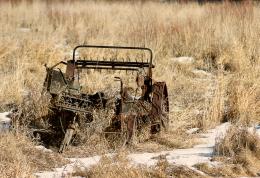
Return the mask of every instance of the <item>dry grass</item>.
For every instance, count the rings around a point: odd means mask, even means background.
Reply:
[[[102,110],[94,112],[94,121],[89,124],[82,124],[79,129],[80,130],[76,136],[72,141],[72,145],[62,154],[68,157],[86,157],[95,155],[104,154],[110,152],[121,151],[123,150],[129,152],[156,152],[170,150],[177,148],[188,148],[193,146],[197,141],[196,135],[191,135],[184,132],[184,130],[174,130],[170,129],[170,131],[152,135],[150,133],[150,128],[143,128],[141,132],[137,135],[132,144],[125,147],[123,145],[123,137],[120,141],[121,136],[117,134],[113,135],[113,133],[108,139],[102,131],[109,125],[109,121],[113,114],[113,110]]]
[[[260,161],[259,163],[260,149],[260,138],[258,134],[253,131],[254,130],[249,131],[248,127],[237,124],[236,126],[231,126],[224,137],[219,139],[215,147],[215,155],[212,160],[217,162],[216,164],[202,163],[194,165],[194,167],[210,176],[215,177],[230,177],[253,176],[259,176]]]
[[[143,177],[141,178],[147,177],[148,174],[149,176],[148,168],[136,168],[130,165],[128,161],[128,160],[125,159],[125,156],[119,155],[123,157],[118,158],[102,157],[99,163],[99,164],[96,165],[89,169],[83,170],[78,169],[74,174],[73,176],[95,177],[102,177],[109,178],[116,177],[120,178],[127,177]]]
[[[103,131],[109,124],[109,122],[113,114],[112,110],[102,110],[98,111],[94,111],[93,116],[93,122],[89,123],[81,122],[82,123],[80,126],[79,131],[75,138],[71,141],[74,146],[69,146],[68,150],[65,150],[64,155],[66,155],[66,157],[84,157],[107,153],[107,152],[111,151],[111,146],[108,141],[105,137]],[[120,145],[116,148],[121,149]]]
[[[166,81],[168,86],[170,104],[171,128],[168,135],[162,135],[158,145],[162,144],[169,148],[190,146],[193,138],[181,133],[190,128],[195,127],[207,129],[225,121],[239,122],[245,124],[259,122],[260,114],[260,52],[259,48],[260,44],[259,38],[260,34],[260,9],[259,4],[253,3],[231,4],[233,3],[206,4],[202,6],[195,3],[179,4],[180,3],[138,2],[73,1],[69,3],[64,2],[46,3],[39,1],[15,3],[1,2],[0,21],[0,75],[1,79],[0,92],[0,108],[5,108],[6,104],[14,103],[27,111],[24,122],[44,113],[44,106],[33,109],[23,103],[26,93],[30,93],[38,104],[45,74],[44,64],[52,65],[63,59],[70,59],[72,48],[79,44],[89,44],[135,46],[144,46],[153,49],[155,56],[154,62],[156,66],[153,74],[156,81]],[[19,164],[25,161],[26,157],[22,152],[19,157],[15,157],[19,166],[12,171],[6,170],[6,174],[19,177],[30,174],[35,169],[26,164]],[[104,83],[110,82],[105,75],[93,74],[86,91],[94,91],[92,85],[98,88],[102,88]],[[179,56],[192,56],[196,62],[187,65],[174,62],[171,58]],[[91,143],[95,143],[100,140],[100,136],[93,136]],[[101,143],[97,150],[107,149],[105,144]],[[154,148],[156,144],[147,144],[146,150]],[[198,70],[205,73],[200,75],[193,72]],[[13,154],[18,150],[14,145]],[[18,138],[10,136],[12,141]],[[85,150],[90,153],[93,148]],[[133,176],[139,171],[134,171]]]
[[[44,152],[35,148],[35,144],[23,134],[21,133],[12,134],[14,133],[0,133],[0,157],[1,163],[0,165],[1,177],[5,178],[14,177],[19,177],[23,178],[28,177],[34,177],[33,174],[37,171],[51,170],[55,167],[60,167],[69,162],[56,153],[50,153]]]
[[[216,165],[210,165],[207,163],[200,163],[193,166],[195,167],[199,170],[203,172],[211,177],[239,177],[243,176],[248,175],[245,171],[242,165],[236,164],[225,164],[214,166]]]
[[[224,166],[219,168],[220,170],[230,170],[230,173],[237,174],[236,176],[241,175],[247,175],[256,176],[259,170],[260,164],[259,160],[260,156],[260,137],[254,132],[250,132],[247,127],[236,125],[238,126],[232,126],[228,131],[224,138],[218,140],[215,149],[216,159],[221,159],[217,157],[223,157],[225,162],[229,166],[224,165]],[[223,167],[229,168],[227,169],[223,169]],[[240,168],[240,172],[239,170],[235,168]]]
[[[259,20],[259,4],[235,4],[227,3],[217,4],[208,4],[200,6],[195,3],[181,4],[176,3],[168,4],[147,2],[142,5],[138,3],[118,2],[109,3],[105,2],[88,2],[76,1],[69,3],[62,3],[46,4],[42,2],[35,2],[30,4],[24,3],[13,5],[6,3],[2,3],[1,20],[1,47],[0,51],[1,63],[1,73],[2,83],[0,87],[0,100],[2,105],[12,102],[18,103],[22,101],[24,92],[40,93],[45,73],[43,63],[51,65],[64,58],[69,59],[72,48],[76,45],[85,43],[90,44],[95,44],[137,46],[144,46],[152,48],[155,53],[155,61],[156,67],[154,73],[155,81],[163,80],[167,82],[169,88],[171,107],[171,115],[175,122],[173,127],[178,128],[199,127],[206,128],[224,120],[237,120],[241,119],[250,121],[259,119],[259,69],[259,33],[260,29]],[[171,58],[177,56],[191,56],[195,58],[195,63],[188,66],[172,62]],[[91,85],[101,87],[104,82],[109,81],[104,75],[93,76],[92,81],[88,81]],[[201,69],[213,75],[199,77],[193,73],[193,69]],[[94,91],[89,87],[86,91]]]
[[[113,157],[102,157],[98,164],[88,169],[77,168],[73,176],[79,176],[93,178],[97,177],[112,178],[122,178],[126,177],[133,178],[137,177],[144,178],[155,177],[159,178],[174,177],[186,178],[191,177],[198,177],[202,178],[207,176],[202,175],[196,171],[193,170],[185,166],[171,165],[164,159],[162,157],[154,167],[138,166],[130,164],[123,152],[119,154]]]

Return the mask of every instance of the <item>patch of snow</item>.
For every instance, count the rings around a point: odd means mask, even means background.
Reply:
[[[90,167],[97,164],[100,160],[101,158],[101,156],[92,156],[94,157],[82,158],[70,158],[69,160],[73,162],[76,162],[79,167],[79,165],[85,168]],[[112,154],[108,154],[105,156],[110,156],[111,158]]]
[[[212,76],[212,74],[203,70],[195,69],[191,71],[193,72],[192,73],[199,77],[208,77]]]
[[[68,165],[61,167],[63,168],[55,168],[54,171],[46,171],[40,172],[33,174],[37,177],[35,178],[60,178],[67,177],[72,174],[74,167],[75,165],[76,167],[76,163],[72,163],[70,164],[66,164]]]
[[[185,57],[175,57],[170,59],[170,61],[174,62],[175,63],[183,64],[188,65],[189,64],[193,64],[195,61],[193,57],[187,57],[183,56]]]
[[[208,131],[207,133],[201,134],[202,138],[200,139],[202,143],[197,145],[192,148],[184,149],[177,149],[170,151],[166,151],[151,153],[142,153],[128,154],[128,158],[133,165],[139,165],[154,166],[158,162],[157,158],[163,155],[169,163],[173,163],[175,164],[188,166],[188,167],[193,169],[193,165],[200,163],[214,163],[210,161],[213,155],[213,151],[217,138],[224,136],[226,132],[230,125],[230,123],[223,123],[215,128]],[[72,163],[65,166],[61,168],[56,168],[52,173],[48,172],[36,173],[36,177],[41,178],[59,178],[63,175],[71,174],[75,166],[84,168],[88,168],[96,164],[101,160],[101,156],[92,156],[94,157],[82,158],[73,158],[69,159]],[[108,154],[105,156],[110,156],[113,154]]]
[[[254,127],[256,133],[260,136],[260,125],[258,125]]]
[[[45,171],[37,173],[35,173],[35,176],[38,178],[59,178],[66,177],[72,173],[75,167],[82,168],[87,168],[92,166],[98,164],[101,158],[101,156],[92,156],[94,157],[82,158],[71,158],[69,159],[72,163],[66,165],[61,168],[55,168],[54,171]]]
[[[2,112],[4,113],[0,113],[0,123],[6,122],[10,122],[11,120],[9,116],[11,113],[12,112]]]
[[[31,31],[31,29],[30,28],[20,27],[22,28],[17,28],[17,32],[18,31],[26,33]]]
[[[52,152],[52,150],[48,149],[41,145],[37,145],[39,146],[35,146],[35,148],[44,152]]]
[[[192,128],[186,131],[187,134],[192,134],[198,132],[199,128]]]
[[[256,133],[259,137],[260,139],[260,125],[255,125],[250,127],[249,126],[248,131],[253,134],[254,133]]]
[[[135,164],[140,165],[154,166],[157,162],[159,160],[154,159],[154,157],[157,157],[161,155],[165,155],[168,162],[180,165],[191,166],[195,165],[193,164],[208,162],[211,158],[213,152],[213,148],[192,148],[188,149],[177,149],[172,151],[168,151],[157,153],[147,153],[131,154],[128,156],[131,161]]]
[[[31,92],[28,90],[23,90],[22,89],[21,94],[23,97],[27,97],[31,95]]]
[[[200,138],[201,141],[205,143],[204,144],[200,144],[193,147],[195,148],[202,148],[204,147],[213,148],[215,145],[217,137],[219,140],[219,138],[223,138],[225,136],[226,132],[230,126],[231,125],[228,121],[227,123],[224,123],[218,126],[214,129],[209,130],[208,132],[201,135],[204,138]]]
[[[0,113],[0,133],[2,132],[6,132],[10,130],[11,120],[10,116],[11,112],[2,112],[4,113]]]
[[[195,115],[199,115],[203,113],[204,111],[198,109],[194,109],[193,112]]]

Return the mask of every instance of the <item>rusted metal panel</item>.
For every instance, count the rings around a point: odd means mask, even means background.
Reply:
[[[70,62],[68,62],[66,68],[66,74],[65,72],[66,79],[72,81],[70,80],[74,80],[75,67],[74,63]]]

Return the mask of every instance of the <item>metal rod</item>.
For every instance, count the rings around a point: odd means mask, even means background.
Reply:
[[[124,49],[128,50],[126,49],[131,50],[144,50],[149,52],[150,54],[150,59],[152,59],[153,55],[152,50],[150,48],[140,47],[131,47],[115,46],[108,46],[92,45],[78,45],[80,46],[76,46],[73,51],[73,60],[75,60],[76,49],[77,50],[79,48],[98,48],[105,49],[103,48],[112,49]]]
[[[77,69],[84,69],[82,68],[87,69],[105,69],[110,70],[108,69],[113,70],[127,70],[138,71],[138,68],[125,68],[119,67],[121,68],[111,67],[113,66],[109,67],[105,67],[95,66],[90,67],[89,65],[89,67],[85,66],[83,67],[77,67]]]
[[[75,63],[76,50],[80,48],[93,48],[108,49],[118,49],[133,50],[141,50],[148,51],[150,55],[150,65],[152,65],[153,53],[151,49],[150,48],[140,47],[131,47],[115,46],[108,46],[92,45],[78,45],[80,46],[76,46],[73,51],[73,59],[72,59],[74,62]]]
[[[118,66],[133,67],[137,67],[141,68],[146,67],[150,67],[150,66],[150,64],[145,62],[130,62],[114,61],[101,61],[95,60],[97,61],[89,60],[77,60],[75,64],[78,65],[86,66],[91,65],[109,66]],[[154,67],[154,65],[151,66],[153,69]]]

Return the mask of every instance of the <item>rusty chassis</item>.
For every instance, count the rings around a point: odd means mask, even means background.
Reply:
[[[108,137],[112,134],[120,134],[123,138],[123,145],[132,143],[138,131],[142,129],[142,127],[148,125],[151,134],[159,133],[162,129],[167,130],[169,126],[169,106],[167,86],[165,82],[154,82],[152,75],[152,69],[155,67],[152,62],[153,58],[152,50],[148,48],[134,47],[108,46],[82,45],[75,47],[73,51],[72,60],[62,61],[51,67],[46,67],[47,72],[42,93],[50,95],[50,109],[52,112],[52,118],[50,121],[53,130],[57,132],[61,138],[59,152],[63,152],[65,148],[69,145],[73,136],[77,133],[76,130],[80,123],[78,118],[84,118],[85,121],[91,123],[93,120],[92,112],[93,108],[98,109],[105,109],[107,101],[105,94],[101,92],[93,94],[82,93],[79,86],[79,73],[84,69],[111,70],[137,71],[136,81],[137,87],[141,88],[142,94],[138,99],[131,97],[121,78],[117,77],[114,79],[120,83],[120,97],[115,99],[115,103],[114,116],[111,121],[111,124],[104,128],[104,134]],[[81,48],[88,49],[92,48],[97,49],[140,51],[150,55],[146,62],[130,61],[119,60],[114,58],[107,60],[76,59],[77,50]],[[67,71],[63,72],[58,67],[60,65],[65,65]],[[148,72],[144,75],[139,73],[140,69],[146,69]]]

